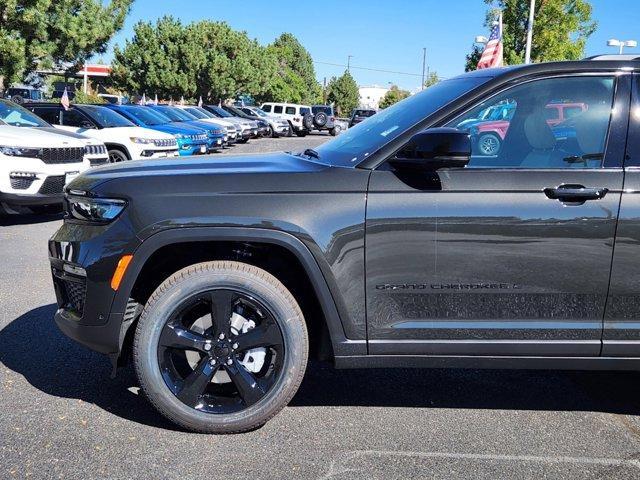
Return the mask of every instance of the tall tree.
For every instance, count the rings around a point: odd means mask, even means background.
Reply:
[[[586,41],[598,25],[591,17],[593,8],[588,0],[537,0],[536,5],[531,56],[532,62],[571,60],[583,58]],[[484,0],[487,4],[496,6],[487,12],[485,25],[488,29],[502,10],[503,16],[504,64],[518,64],[524,62],[530,0]],[[467,68],[474,69],[477,64],[470,64],[478,54],[476,47],[467,60]]]
[[[335,105],[338,115],[348,115],[352,110],[358,106],[359,102],[359,91],[358,86],[351,74],[347,70],[339,77],[332,77],[327,87],[327,101]]]
[[[98,0],[0,0],[0,77],[4,87],[12,82],[19,81],[36,70],[53,67],[75,69],[93,55],[106,52],[109,40],[122,27],[133,0],[112,0],[108,2]]]
[[[291,33],[282,33],[272,44],[267,47],[267,52],[276,61],[277,74],[269,86],[266,96],[274,101],[287,101],[297,103],[318,103],[322,95],[321,87],[317,80],[312,57],[300,42]]]
[[[392,85],[389,90],[382,99],[379,104],[379,107],[382,109],[386,108],[410,96],[410,92],[406,90],[400,89],[397,85]]]

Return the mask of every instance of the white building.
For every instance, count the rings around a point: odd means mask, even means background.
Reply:
[[[372,86],[363,86],[359,87],[359,106],[363,108],[368,108],[377,110],[379,108],[379,104],[382,99],[389,90],[390,89],[380,86],[374,85]]]

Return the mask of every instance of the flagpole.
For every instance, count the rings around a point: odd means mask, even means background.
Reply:
[[[529,17],[528,21],[527,30],[527,38],[525,56],[525,63],[527,64],[531,63],[531,50],[532,42],[533,28],[535,5],[535,0],[531,0],[530,5]]]

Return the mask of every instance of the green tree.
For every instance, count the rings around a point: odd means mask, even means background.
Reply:
[[[575,60],[582,58],[588,37],[596,30],[597,23],[591,19],[592,9],[589,0],[539,0],[536,5],[531,56],[532,62]],[[508,65],[524,63],[525,55],[529,6],[529,0],[485,0],[485,2],[498,8],[490,8],[487,13],[485,25],[488,29],[497,18],[502,10],[503,19],[504,62]],[[478,65],[471,63],[477,55],[479,60],[478,49],[474,47],[472,54],[467,57],[467,68],[474,69]]]
[[[327,101],[335,105],[338,115],[348,115],[352,110],[358,106],[359,102],[359,91],[358,86],[351,74],[347,70],[339,77],[332,77],[327,86]]]
[[[472,51],[466,56],[465,68],[465,72],[476,70],[482,54],[483,49],[477,45],[474,44],[472,47]]]
[[[271,56],[276,65],[277,72],[265,93],[265,97],[273,101],[284,101],[309,104],[319,102],[322,96],[322,89],[316,78],[316,74],[311,55],[293,35],[285,32],[267,47],[267,54]]]
[[[427,88],[436,84],[440,82],[440,79],[436,71],[433,71],[428,74],[423,87]]]
[[[410,96],[410,92],[406,90],[400,89],[397,85],[392,85],[388,92],[385,95],[380,102],[379,107],[382,109],[386,108]]]
[[[0,78],[4,87],[13,82],[21,80],[36,70],[55,67],[75,70],[94,54],[105,53],[110,39],[122,27],[133,0],[112,0],[108,2],[98,0],[0,0]]]

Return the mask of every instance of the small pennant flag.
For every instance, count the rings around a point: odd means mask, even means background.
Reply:
[[[154,101],[155,105],[158,105],[158,98],[157,94],[155,94],[155,98]]]
[[[139,103],[139,105],[145,105],[146,103],[146,96],[143,92],[143,95],[140,100]]]
[[[173,106],[174,104],[172,97],[170,97],[169,104],[169,106]]]
[[[219,99],[219,102],[218,107],[220,108],[222,106],[221,101],[221,99]]]
[[[199,97],[198,107],[202,107],[203,105],[203,103],[202,96]]]
[[[68,110],[70,106],[69,96],[68,95],[67,88],[65,87],[62,95],[60,99],[60,102],[64,109],[64,110]]]
[[[182,96],[180,101],[180,105],[183,106],[185,104],[184,99],[184,97]]]

